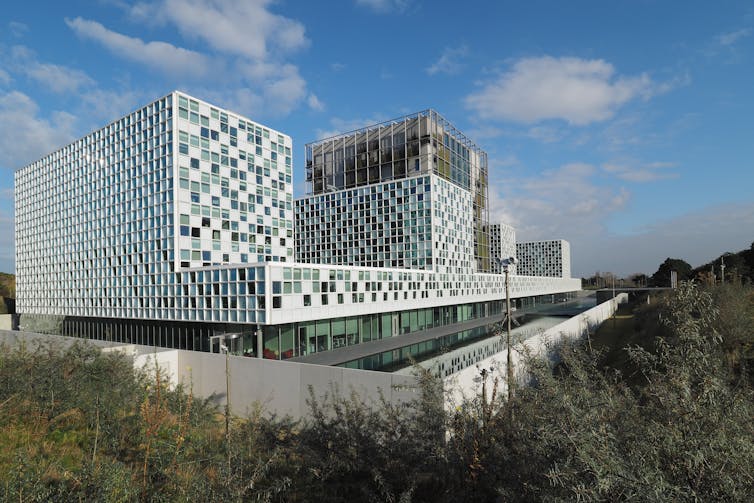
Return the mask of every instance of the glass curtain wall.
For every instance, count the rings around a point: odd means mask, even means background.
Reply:
[[[329,350],[430,329],[444,325],[459,323],[502,313],[503,305],[502,301],[492,301],[454,306],[446,306],[414,310],[329,319],[264,327],[264,340],[263,357],[270,359],[286,359]]]
[[[421,112],[305,145],[307,194],[318,194],[350,188],[432,172],[472,192],[474,224],[475,228],[474,241],[475,257],[479,273],[491,271],[490,256],[488,202],[488,173],[487,154],[433,109]]]

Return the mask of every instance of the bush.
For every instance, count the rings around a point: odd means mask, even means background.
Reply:
[[[83,342],[64,349],[48,345],[0,352],[0,500],[191,501],[555,501],[594,500],[749,501],[754,493],[754,401],[745,363],[750,358],[752,299],[751,290],[720,289],[707,291],[686,283],[656,304],[639,309],[633,329],[647,340],[628,349],[631,366],[642,378],[629,381],[615,369],[604,368],[602,355],[578,343],[561,346],[556,368],[541,360],[529,359],[530,386],[518,388],[510,404],[497,394],[497,382],[486,383],[493,391],[491,401],[478,396],[452,411],[445,411],[441,383],[424,373],[414,401],[397,405],[383,401],[364,405],[355,395],[345,397],[336,390],[323,400],[311,399],[311,418],[301,422],[270,416],[258,408],[247,418],[231,418],[226,436],[224,416],[183,388],[169,389],[158,368],[148,372],[134,371],[131,359],[116,353],[104,354]]]

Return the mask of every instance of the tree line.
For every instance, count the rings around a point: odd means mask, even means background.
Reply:
[[[754,284],[754,241],[749,248],[734,253],[725,252],[713,260],[695,268],[683,259],[667,257],[659,266],[656,272],[650,276],[642,273],[636,273],[622,279],[610,272],[597,272],[591,277],[582,279],[584,288],[609,288],[613,286],[620,287],[671,287],[671,272],[676,272],[678,281],[696,281],[708,284],[735,282]]]

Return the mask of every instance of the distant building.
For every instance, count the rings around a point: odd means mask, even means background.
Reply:
[[[518,260],[517,271],[519,275],[567,278],[571,276],[570,251],[570,244],[564,240],[547,240],[543,241],[521,242],[516,243],[517,256]]]
[[[516,235],[515,228],[509,225],[502,223],[490,225],[491,260],[492,272],[496,274],[503,274],[499,261],[506,258],[512,257],[516,257],[517,253],[516,244]],[[510,265],[509,270],[510,274],[517,274],[517,265]]]

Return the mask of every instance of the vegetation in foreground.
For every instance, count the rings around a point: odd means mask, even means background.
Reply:
[[[444,411],[441,390],[434,379],[422,375],[422,393],[412,404],[363,406],[355,399],[340,397],[312,403],[312,418],[305,422],[266,416],[260,411],[231,421],[227,442],[224,419],[214,407],[183,389],[169,390],[157,372],[135,372],[129,359],[117,354],[104,354],[84,344],[65,349],[49,347],[1,351],[0,362],[0,499],[19,501],[363,501],[659,501],[751,501],[754,491],[754,401],[751,369],[754,334],[754,294],[751,288],[730,286],[708,290],[686,284],[672,295],[619,317],[642,344],[620,351],[595,349],[617,334],[596,333],[590,346],[565,346],[555,370],[542,361],[530,360],[530,386],[518,389],[511,404],[497,396],[489,403],[476,399],[451,412]]]

